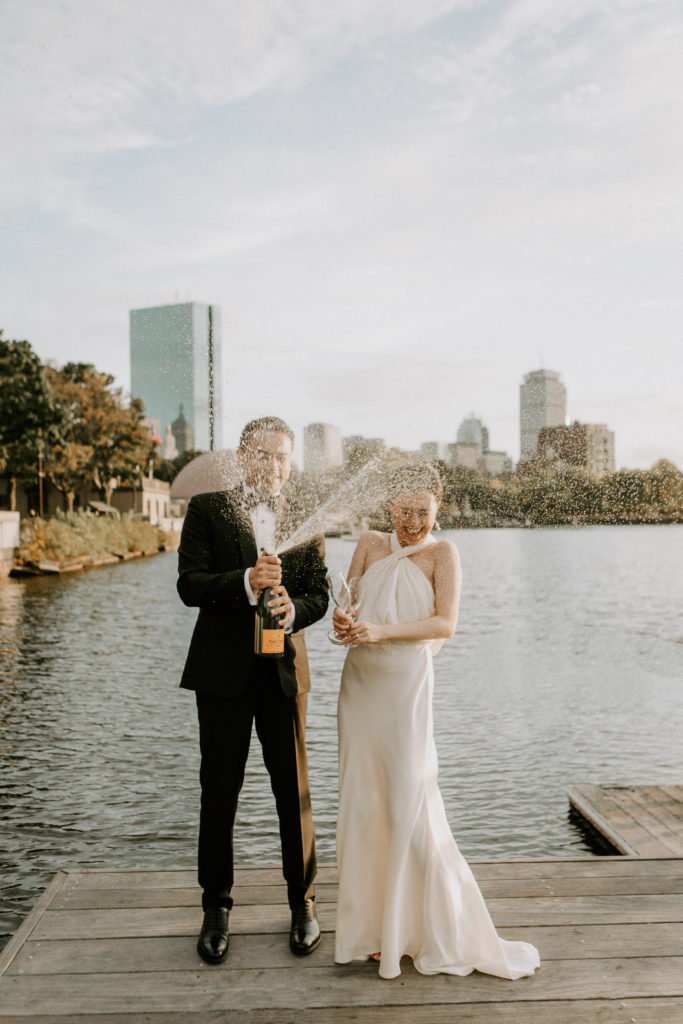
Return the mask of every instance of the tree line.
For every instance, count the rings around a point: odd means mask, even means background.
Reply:
[[[0,330],[0,474],[10,479],[10,507],[14,509],[17,483],[36,488],[39,472],[62,494],[65,510],[72,511],[94,487],[109,505],[114,481],[133,485],[152,458],[156,477],[171,482],[178,471],[199,452],[186,452],[171,462],[160,459],[158,445],[143,422],[144,410],[140,399],[125,400],[113,377],[90,364],[69,362],[62,367],[42,363],[27,341],[5,341]],[[669,461],[662,459],[649,470],[623,470],[600,477],[577,467],[555,467],[531,463],[518,467],[517,472],[490,479],[475,469],[438,464],[445,489],[440,521],[445,526],[521,524],[526,525],[553,525],[595,523],[683,522],[683,473]],[[311,511],[338,485],[337,474],[321,478],[294,471],[291,485],[304,512]],[[347,479],[374,455],[374,450],[359,451],[341,473]],[[369,505],[361,512],[379,522],[384,512]],[[388,453],[396,460],[405,459],[405,452]]]
[[[156,445],[142,421],[144,416],[143,404],[137,398],[126,401],[113,376],[98,370],[91,364],[70,362],[61,367],[43,363],[26,340],[4,340],[0,330],[0,474],[10,480],[9,500],[11,509],[16,508],[16,490],[19,483],[34,490],[46,479],[62,494],[65,510],[72,511],[94,487],[105,501],[110,504],[113,480],[132,483],[156,452]]]
[[[649,470],[622,470],[599,477],[582,468],[533,465],[519,467],[516,473],[489,480],[477,471],[461,467],[441,466],[444,489],[444,506],[443,525],[498,525],[506,523],[534,526],[679,522],[683,521],[683,474],[669,460],[660,460]]]
[[[515,525],[536,526],[683,522],[683,473],[670,461],[661,459],[649,470],[622,470],[599,477],[586,469],[559,465],[553,466],[541,461],[520,464],[515,472],[491,478],[476,469],[437,462],[444,490],[443,500],[438,518],[440,525],[447,528]],[[322,500],[331,496],[340,481],[348,481],[370,461],[378,458],[378,473],[390,475],[392,467],[406,459],[406,453],[391,448],[378,457],[375,448],[361,446],[347,465],[336,473],[310,478],[308,474],[293,475],[293,485],[307,511],[313,509]],[[390,529],[387,508],[371,495],[358,495],[357,516],[368,518],[372,526],[379,529]],[[372,493],[384,493],[381,486]]]

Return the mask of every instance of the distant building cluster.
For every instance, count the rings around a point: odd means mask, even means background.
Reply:
[[[604,424],[582,424],[577,421],[568,425],[566,389],[557,372],[541,369],[526,374],[520,388],[520,463],[582,467],[599,476],[615,471],[614,445],[614,433]]]
[[[150,433],[159,443],[162,456],[169,460],[188,450],[214,451],[222,448],[221,354],[220,315],[217,307],[195,302],[131,310],[130,315],[131,393],[143,401]],[[614,435],[605,424],[568,423],[566,389],[557,371],[538,369],[525,374],[520,387],[520,465],[581,466],[600,476],[615,471]],[[507,452],[490,448],[488,429],[480,417],[472,413],[461,421],[454,441],[430,441],[422,444],[419,452],[423,457],[477,470],[491,478],[513,472],[514,464]],[[343,435],[339,427],[324,423],[311,423],[304,428],[304,471],[321,475],[357,463],[386,448],[385,439]]]
[[[374,455],[386,450],[388,445],[383,438],[369,438],[359,435],[343,437],[340,428],[326,423],[314,423],[304,427],[304,471],[308,473],[324,474],[346,465],[361,465]],[[490,450],[488,428],[473,414],[461,422],[455,443],[441,442],[429,442],[422,444],[419,453],[422,457],[432,460],[441,460],[452,466],[460,465],[479,470],[490,476],[512,472],[513,462],[505,452]]]
[[[304,473],[325,474],[347,465],[362,464],[374,455],[387,449],[384,439],[374,438],[366,438],[360,435],[354,435],[343,437],[340,428],[326,423],[313,423],[304,427]]]
[[[421,445],[420,454],[427,459],[439,459],[454,467],[459,466],[476,469],[490,477],[512,472],[513,462],[506,452],[491,450],[489,446],[489,431],[481,419],[472,413],[461,422],[457,430],[455,442],[427,442]]]
[[[541,369],[526,374],[520,387],[520,464],[583,467],[599,476],[615,471],[614,434],[603,424],[567,424],[567,396],[565,387],[556,371]],[[477,470],[490,478],[514,472],[514,464],[507,452],[490,448],[489,431],[482,418],[472,413],[459,424],[455,441],[428,441],[420,446],[419,455],[430,460],[440,460],[453,467],[461,466]],[[313,423],[304,428],[304,471],[314,473],[325,473],[352,462],[361,454],[363,462],[369,456],[388,447],[383,439],[370,439],[355,435],[345,438],[338,427],[322,423]]]

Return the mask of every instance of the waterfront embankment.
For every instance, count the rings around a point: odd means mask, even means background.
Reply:
[[[176,547],[179,533],[167,531],[139,517],[127,516],[116,518],[80,511],[60,514],[46,520],[39,517],[30,517],[22,521],[19,542],[10,574],[16,576],[50,574],[69,572],[104,564],[115,564],[136,557],[153,554]]]

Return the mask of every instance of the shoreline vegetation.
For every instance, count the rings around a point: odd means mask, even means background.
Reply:
[[[87,511],[59,512],[52,518],[29,517],[21,520],[20,547],[16,551],[11,576],[49,575],[75,571],[100,565],[114,564],[176,548],[179,534],[172,535],[142,519],[125,515],[118,519],[96,515]]]
[[[622,470],[599,477],[580,467],[560,467],[529,464],[518,468],[515,473],[489,478],[479,471],[468,467],[454,467],[436,460],[444,491],[437,522],[444,529],[571,527],[603,525],[670,524],[683,522],[683,473],[669,461],[661,460],[650,470]],[[335,478],[313,477],[307,474],[293,474],[294,501],[305,516],[327,501],[333,502],[335,491],[353,480],[353,468]],[[389,526],[380,491],[364,482],[352,502],[357,524],[365,520],[372,528],[385,529]],[[391,455],[388,466],[405,461],[406,455],[397,451]],[[336,535],[348,534],[349,530],[340,528]],[[351,535],[358,531],[349,523]]]
[[[577,527],[601,525],[670,524],[683,522],[683,474],[674,464],[662,459],[649,471],[621,471],[598,478],[581,469],[532,466],[504,477],[488,479],[478,471],[437,462],[444,488],[443,501],[437,522],[444,529]],[[103,564],[110,564],[178,547],[180,533],[169,533],[130,512],[117,519],[80,509],[74,512],[59,511],[47,520],[34,515],[22,518],[20,541],[10,573],[14,577],[66,572]],[[296,472],[288,490],[297,521],[304,522],[353,480],[358,467],[348,467],[345,474],[326,477]],[[357,537],[364,527],[388,529],[383,487],[362,488],[351,499],[345,525],[332,515],[325,535]],[[387,466],[405,459],[405,454],[396,451]]]

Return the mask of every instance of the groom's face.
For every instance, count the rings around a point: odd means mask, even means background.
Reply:
[[[288,435],[280,432],[258,431],[250,437],[245,448],[238,449],[238,461],[241,467],[245,483],[259,494],[265,496],[278,494],[289,478],[291,470],[292,442]]]

